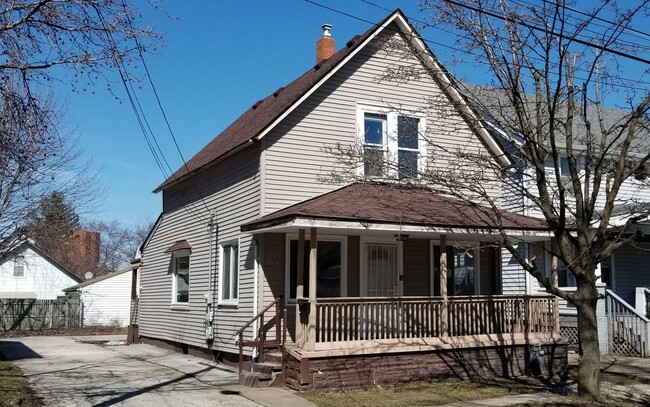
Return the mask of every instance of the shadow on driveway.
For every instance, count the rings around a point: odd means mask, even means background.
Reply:
[[[3,355],[6,360],[10,361],[14,361],[24,359],[29,359],[42,358],[42,356],[21,342],[15,341],[0,341],[0,354]]]

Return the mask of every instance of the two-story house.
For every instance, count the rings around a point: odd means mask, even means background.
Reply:
[[[622,184],[614,203],[614,212],[607,225],[611,241],[615,239],[629,218],[641,216],[624,232],[624,236],[636,236],[632,243],[617,250],[607,259],[599,264],[596,270],[601,298],[598,307],[599,320],[598,325],[601,352],[635,356],[650,357],[649,321],[646,306],[650,283],[649,265],[650,257],[650,220],[644,214],[650,206],[650,187],[647,168],[643,166],[629,175]],[[626,134],[629,129],[629,112],[592,105],[584,109],[586,116],[575,121],[573,126],[574,138],[570,141],[582,193],[588,197],[598,184],[600,188],[593,203],[595,211],[592,225],[593,231],[600,226],[601,214],[605,205],[606,189],[611,183],[613,163],[621,150],[614,144],[603,154],[605,165],[611,166],[596,182],[593,168],[588,172],[586,168],[587,148],[585,144],[587,130],[583,121],[597,123],[608,130],[610,144],[616,133]],[[518,159],[517,148],[523,148],[526,139],[518,134],[508,134],[494,119],[489,122],[497,139],[515,164],[502,190],[504,205],[508,210],[527,216],[543,218],[541,210],[531,197],[537,196],[537,186],[532,163]],[[547,178],[545,184],[554,200],[555,208],[566,207],[569,218],[575,213],[577,206],[570,173],[566,139],[556,131],[557,163],[549,154],[544,165]],[[546,291],[535,278],[518,267],[503,266],[502,278],[505,292],[535,294]],[[508,106],[504,92],[494,88],[472,87],[473,96],[480,99],[485,110],[495,105],[496,116],[505,122],[513,123],[514,110],[502,107]],[[535,258],[538,265],[545,269],[548,279],[552,278],[553,256],[559,253],[554,241],[550,240],[521,245],[528,258]],[[578,346],[577,310],[562,299],[558,304],[561,321],[560,332],[573,345]],[[635,136],[626,155],[626,161],[633,163],[644,158],[649,148],[647,123],[642,122],[634,130]],[[566,291],[576,291],[576,281],[569,269],[560,260],[557,264],[557,286]],[[567,192],[563,200],[559,200],[559,181]],[[598,156],[591,161],[598,162]]]
[[[366,32],[350,40],[337,53],[327,25],[317,45],[317,64],[298,78],[252,106],[160,186],[164,210],[141,249],[138,329],[142,341],[230,360],[264,359],[269,342],[283,351],[282,364],[288,384],[295,387],[332,388],[454,375],[491,374],[517,375],[526,371],[530,345],[544,345],[549,369],[566,361],[566,351],[560,340],[552,296],[503,295],[497,225],[473,203],[463,202],[434,191],[408,176],[427,166],[444,166],[455,146],[485,152],[506,166],[509,160],[399,9]],[[373,182],[349,183],[322,182],[341,162],[326,150],[338,145],[354,146],[363,152],[364,161],[354,169]],[[501,211],[502,227],[522,241],[541,241],[549,239],[548,227],[537,219]],[[415,64],[424,66],[429,74],[398,82],[378,80],[387,70]],[[497,200],[500,195],[499,179],[485,181]],[[408,52],[397,55],[386,46],[401,43]],[[425,134],[444,147],[436,151],[422,138]],[[397,162],[397,170],[382,166]]]

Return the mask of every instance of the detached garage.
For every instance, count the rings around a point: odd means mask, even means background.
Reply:
[[[129,324],[131,297],[131,269],[129,268],[123,270],[104,275],[81,283],[63,290],[67,296],[79,296],[83,305],[83,326],[104,325],[120,326],[124,327]]]

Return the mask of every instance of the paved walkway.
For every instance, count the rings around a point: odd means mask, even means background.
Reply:
[[[38,396],[42,396],[47,406],[181,406],[206,406],[210,405],[254,407],[265,406],[269,407],[282,406],[311,407],[315,405],[285,389],[253,389],[238,385],[238,373],[232,368],[204,359],[186,355],[143,344],[123,346],[125,336],[94,336],[89,337],[29,337],[0,339],[0,351],[21,368]]]

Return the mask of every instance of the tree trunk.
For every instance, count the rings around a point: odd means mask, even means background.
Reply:
[[[598,299],[598,293],[594,284],[580,284],[579,282],[575,300],[575,304],[578,314],[579,353],[578,390],[581,397],[596,401],[601,401],[600,384],[600,356],[597,321],[596,314],[596,306]]]

